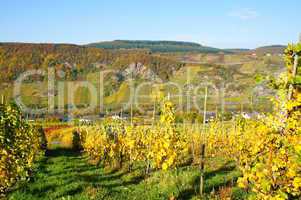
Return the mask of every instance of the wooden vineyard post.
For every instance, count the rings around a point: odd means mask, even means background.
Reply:
[[[2,95],[1,102],[1,104],[4,104],[4,95]]]
[[[131,102],[130,111],[131,125],[132,127],[133,125],[133,109],[132,100]]]
[[[222,131],[222,135],[224,132],[224,121],[225,105],[225,90],[224,86],[225,87],[223,83],[223,87],[221,89],[221,93],[222,97],[221,102],[221,114],[220,112],[221,116],[221,121]]]
[[[205,90],[204,105],[203,121],[203,128],[205,131],[206,119],[207,101],[208,92],[208,88],[206,86]]]
[[[295,78],[297,74],[298,68],[298,61],[299,57],[296,53],[294,56],[293,54],[294,59],[293,68],[291,74],[292,78]],[[295,89],[296,89],[294,84],[292,83],[289,84],[289,85],[287,100],[289,101],[293,99],[294,88]],[[286,118],[288,118],[290,114],[290,112],[288,111],[286,111]],[[299,41],[301,44],[301,33],[299,37]]]
[[[152,118],[153,122],[152,120],[152,126],[156,125],[155,124],[156,110],[156,97],[155,100],[153,104],[153,120]]]
[[[297,55],[298,54],[294,55],[294,62],[293,66],[292,75],[293,78],[296,77],[297,73],[298,63],[299,56]],[[291,100],[293,96],[294,85],[292,84],[290,84],[289,87],[288,96],[288,100]],[[301,35],[300,33],[299,41],[301,44]]]
[[[294,58],[294,64],[292,73],[292,77],[295,77],[297,72],[298,62],[298,55],[295,55]],[[294,85],[292,84],[290,84],[289,89],[288,96],[288,100],[291,100],[293,95]]]
[[[201,156],[200,169],[201,173],[200,180],[200,195],[203,196],[204,192],[204,175],[205,159],[205,144],[201,144]]]
[[[205,89],[204,107],[203,123],[202,138],[201,151],[200,171],[200,195],[203,196],[204,194],[204,177],[205,159],[205,142],[206,120],[207,101],[208,90],[207,85]]]
[[[134,90],[133,89],[133,94],[134,96],[131,95],[131,99],[130,112],[130,118],[131,118],[130,122],[132,127],[133,127],[133,101],[135,97],[135,83],[132,85]],[[131,81],[132,84],[134,80],[133,79],[133,70],[131,73],[131,79],[132,83]]]

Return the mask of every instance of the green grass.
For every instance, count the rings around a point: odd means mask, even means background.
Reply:
[[[199,177],[199,171],[197,166],[192,166],[182,167],[176,170],[160,171],[153,171],[149,177],[145,177],[143,168],[137,167],[131,172],[125,169],[116,171],[107,169],[102,167],[97,167],[88,163],[87,157],[71,150],[58,148],[59,149],[48,150],[45,157],[39,162],[34,176],[30,181],[22,184],[14,191],[9,194],[8,199],[12,200],[59,199],[139,199],[167,199],[171,197],[178,199],[198,199]],[[226,187],[231,187],[240,174],[233,164],[220,159],[215,159],[208,162],[205,177],[205,190],[208,195],[214,191],[218,194],[219,188]],[[238,195],[235,199],[242,199],[242,195],[241,191],[236,189],[234,193]]]

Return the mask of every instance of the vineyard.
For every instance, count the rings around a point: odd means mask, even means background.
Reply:
[[[44,199],[48,198],[53,199],[109,199],[112,194],[117,199],[141,199],[145,198],[156,199],[185,199],[189,197],[199,199],[241,199],[278,200],[301,199],[301,76],[300,68],[301,44],[287,46],[285,53],[285,60],[288,70],[275,79],[269,78],[269,85],[278,91],[277,96],[272,99],[274,112],[259,116],[255,119],[246,119],[242,117],[237,117],[225,122],[215,118],[201,124],[176,124],[175,108],[172,102],[167,99],[161,100],[160,121],[151,125],[134,125],[119,119],[105,119],[99,124],[84,126],[67,126],[42,128],[27,123],[19,109],[13,105],[0,105],[0,191],[4,198],[13,199]],[[38,184],[30,188],[39,178],[47,183],[47,172],[42,176],[38,170],[43,166],[43,162],[61,170],[71,177],[60,175],[61,180],[71,178],[69,184],[76,183],[76,187],[66,193],[57,191],[49,193],[50,197],[39,194],[26,197],[24,193],[36,191],[43,192],[37,188]],[[97,187],[98,183],[112,181],[117,176],[116,182],[120,181],[119,177],[123,177],[122,173],[128,173],[132,175],[139,172],[139,179],[131,180],[128,186],[132,192],[108,192],[111,186]],[[146,197],[138,193],[149,189],[144,186],[151,182],[155,179],[164,180],[168,183],[165,193],[159,194],[150,189],[153,193]],[[230,175],[224,174],[221,182],[214,182],[208,174],[208,169],[212,169],[212,165],[221,165],[232,166]],[[56,147],[51,147],[54,139],[58,139],[59,135],[51,136],[54,132],[58,134],[64,131],[65,141],[71,144],[68,148],[61,149]],[[82,180],[76,180],[79,175],[73,172],[87,165],[89,178]],[[109,180],[103,180],[97,176],[106,170],[110,170],[115,176],[105,175]],[[86,196],[72,196],[80,187],[84,192]],[[183,177],[190,173],[194,175],[194,181],[184,181],[190,179]],[[90,190],[85,190],[86,183],[86,179],[94,184],[89,183]],[[53,176],[56,172],[44,166]],[[183,192],[184,187],[194,189],[186,190],[186,196]],[[136,186],[146,188],[139,190],[134,190]],[[117,196],[118,194],[128,194],[128,196]],[[53,181],[53,177],[49,176],[49,181]],[[218,172],[210,176],[218,176]],[[157,187],[155,182],[152,187]],[[194,195],[187,194],[188,191]]]
[[[21,113],[19,109],[14,105],[10,105],[6,106],[1,105],[0,110],[0,145],[1,149],[0,156],[0,193],[4,193],[11,187],[15,185],[18,181],[27,179],[31,175],[31,170],[35,161],[41,156],[43,151],[46,149],[47,143],[42,127],[34,127],[30,125],[24,120],[21,117]]]

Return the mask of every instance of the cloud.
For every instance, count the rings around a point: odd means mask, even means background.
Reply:
[[[250,9],[239,9],[241,10],[232,11],[228,13],[228,16],[234,17],[238,18],[242,20],[249,20],[257,18],[259,15],[257,11]]]

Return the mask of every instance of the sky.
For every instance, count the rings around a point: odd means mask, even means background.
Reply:
[[[42,1],[38,0],[0,0],[0,42],[24,42],[47,43],[64,43],[85,44],[95,42],[120,39],[141,40],[169,40],[197,42],[203,45],[221,48],[254,48],[259,46],[275,44],[286,44],[292,42],[296,42],[301,31],[301,22],[300,18],[301,0],[251,0],[247,1],[237,0],[144,0],[61,0]]]

